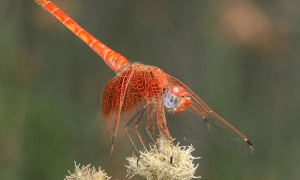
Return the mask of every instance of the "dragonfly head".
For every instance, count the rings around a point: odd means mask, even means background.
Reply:
[[[169,113],[174,114],[178,114],[185,110],[190,105],[191,101],[190,97],[188,97],[189,93],[182,87],[180,86],[171,86],[168,92],[166,92],[164,99],[164,104]]]

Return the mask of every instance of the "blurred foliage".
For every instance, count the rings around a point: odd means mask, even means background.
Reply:
[[[131,1],[117,0],[108,1],[76,0],[53,1],[53,2],[98,39],[130,60],[157,66],[185,83],[217,113],[248,137],[254,146],[253,156],[246,158],[236,157],[209,143],[194,144],[196,151],[194,156],[202,156],[196,175],[212,180],[222,179],[265,180],[288,179],[299,179],[300,175],[300,131],[298,130],[300,114],[300,59],[300,0],[259,1],[221,0],[200,1],[158,0]],[[133,150],[123,129],[126,124],[120,124],[112,161],[110,162],[108,142],[100,113],[101,91],[106,82],[115,75],[95,53],[54,18],[31,0],[0,0],[0,179],[24,180],[29,179],[63,179],[73,167],[73,161],[104,168],[113,179],[124,179],[126,174],[125,157],[130,156]]]

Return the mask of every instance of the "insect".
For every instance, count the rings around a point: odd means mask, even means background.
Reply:
[[[129,63],[126,58],[109,48],[95,38],[82,28],[74,21],[51,2],[46,0],[34,0],[48,12],[49,12],[94,50],[117,75],[106,83],[102,93],[101,104],[101,111],[107,132],[110,146],[110,153],[112,154],[118,127],[120,120],[127,122],[125,129],[131,143],[137,152],[148,145],[151,142],[155,143],[155,139],[162,134],[170,140],[174,137],[191,141],[203,141],[208,140],[218,145],[236,155],[247,156],[251,155],[253,151],[253,146],[247,138],[227,122],[215,113],[191,90],[184,84],[157,67],[135,63]]]

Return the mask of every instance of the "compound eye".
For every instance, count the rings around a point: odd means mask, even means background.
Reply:
[[[172,94],[170,97],[170,102],[174,102],[173,101],[175,98]]]
[[[188,93],[183,87],[179,86],[173,86],[171,87],[170,87],[169,91],[170,93],[179,97],[186,97],[187,94],[188,96]]]
[[[171,95],[169,91],[168,91],[165,96],[164,99],[164,103],[165,107],[169,109],[169,108],[173,108],[177,106],[180,101],[180,97],[173,95]]]

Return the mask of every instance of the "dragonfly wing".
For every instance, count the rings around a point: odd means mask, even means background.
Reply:
[[[182,125],[181,129],[185,128],[187,130],[181,130],[185,135],[178,134],[178,136],[184,137],[188,140],[195,141],[199,141],[208,140],[216,144],[230,152],[237,155],[244,156],[248,156],[252,154],[253,148],[251,144],[247,138],[231,125],[211,110],[199,97],[184,84],[178,80],[171,76],[166,74],[170,85],[182,86],[190,95],[191,100],[191,104],[186,110],[179,114],[175,115],[169,114],[167,117],[168,125],[172,126],[174,123],[178,122]],[[170,130],[172,136],[172,133],[176,133],[177,130]],[[172,129],[172,127],[169,128]]]
[[[135,149],[138,151],[149,147],[149,143],[154,143],[160,133],[164,134],[170,138],[165,122],[165,115],[163,101],[163,90],[159,88],[160,83],[152,72],[146,71],[139,74],[139,73],[134,74],[132,78],[133,79],[129,86],[125,97],[124,104],[124,109],[122,112],[122,120],[126,120],[127,124],[125,128],[131,142]]]
[[[102,93],[101,104],[101,109],[103,120],[105,124],[106,129],[108,136],[110,146],[111,150],[111,155],[112,153],[114,144],[116,136],[118,126],[123,105],[125,94],[128,87],[128,85],[132,76],[133,72],[131,68],[129,68],[126,70],[121,74],[115,77],[108,82],[106,84],[104,88]]]
[[[129,120],[125,128],[128,134],[130,140],[132,144],[137,151],[140,151],[146,148],[147,149],[148,148],[150,143],[152,144],[156,142],[155,141],[159,134],[159,128],[158,128],[156,123],[158,116],[159,112],[163,111],[164,110],[160,108],[150,101],[145,100],[137,104],[138,110],[131,120]]]
[[[252,144],[250,142],[247,138],[232,126],[223,119],[220,117],[215,113],[211,111],[212,112],[207,112],[205,116],[209,123],[211,132],[209,136],[209,140],[220,146],[230,152],[237,155],[242,156],[248,156],[252,154],[253,150]]]
[[[195,141],[203,141],[208,140],[210,131],[208,123],[202,118],[204,118],[204,114],[203,114],[195,108],[195,105],[193,101],[188,108],[184,111],[179,114],[174,115],[167,112],[166,113],[167,125],[169,130],[172,137],[178,139],[176,140]]]

